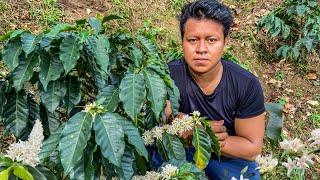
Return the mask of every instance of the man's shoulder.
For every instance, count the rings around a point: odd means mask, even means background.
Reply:
[[[174,60],[167,63],[167,64],[169,67],[184,66],[184,62],[183,58],[179,58],[179,59]]]
[[[169,68],[170,74],[174,80],[175,79],[177,78],[175,77],[180,77],[185,75],[184,70],[185,72],[185,62],[183,58],[182,58],[175,60],[171,61],[168,63],[167,64]]]
[[[248,81],[257,80],[257,77],[253,74],[247,70],[241,67],[240,65],[233,62],[229,60],[225,59],[222,60],[222,61],[224,68],[224,70],[226,70],[230,76],[239,80]]]

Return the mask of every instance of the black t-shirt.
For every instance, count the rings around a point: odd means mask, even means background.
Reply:
[[[204,116],[211,120],[224,120],[224,124],[226,127],[229,135],[235,135],[234,121],[236,117],[242,119],[253,117],[261,114],[265,111],[263,91],[258,79],[252,74],[233,62],[226,60],[221,60],[223,67],[223,74],[220,82],[213,93],[209,95],[205,95],[191,76],[187,65],[183,59],[179,59],[168,63],[170,74],[180,92],[180,106],[179,111],[188,114],[194,111],[199,111],[203,117]]]

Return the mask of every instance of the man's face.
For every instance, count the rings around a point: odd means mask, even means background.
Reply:
[[[183,47],[184,57],[187,63],[193,72],[203,74],[213,70],[220,61],[226,42],[223,31],[223,26],[219,23],[215,21],[206,19],[202,20],[198,20],[193,18],[191,18],[186,21],[185,25],[185,29],[183,40]]]

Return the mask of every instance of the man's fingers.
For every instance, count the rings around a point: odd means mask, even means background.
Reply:
[[[224,120],[213,120],[212,122],[211,120],[211,125],[212,125],[216,126],[217,124],[217,126],[222,125],[224,124]]]
[[[226,141],[219,141],[220,145],[221,149],[222,148],[226,145]]]
[[[219,125],[212,125],[211,127],[214,132],[217,133],[222,133],[227,131],[225,130],[227,130],[225,126],[221,125],[217,126]]]
[[[223,141],[228,137],[228,133],[224,132],[225,133],[217,133],[216,135],[219,141]]]

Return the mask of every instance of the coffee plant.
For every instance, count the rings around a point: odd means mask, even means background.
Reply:
[[[268,36],[274,40],[271,42],[275,42],[277,47],[276,55],[279,57],[291,60],[305,62],[306,56],[312,52],[316,52],[319,48],[320,44],[320,6],[318,0],[285,0],[280,6],[265,16],[263,16],[259,23],[259,29],[265,28],[268,32]]]
[[[131,179],[133,175],[144,175],[146,171],[156,169],[150,161],[150,157],[141,134],[157,126],[161,126],[167,123],[164,111],[167,99],[171,102],[172,114],[177,116],[179,105],[179,92],[169,74],[168,68],[157,48],[149,39],[142,35],[132,35],[123,30],[119,31],[113,29],[108,22],[119,17],[112,15],[104,17],[100,16],[79,20],[74,25],[68,24],[59,24],[46,31],[36,35],[24,30],[15,30],[4,35],[0,39],[4,44],[2,51],[2,61],[9,70],[9,74],[0,80],[0,121],[3,125],[5,135],[12,135],[18,140],[26,140],[36,120],[40,119],[43,125],[45,138],[39,156],[42,166],[46,166],[54,172],[58,179],[66,178],[75,179],[93,179],[118,177],[122,179]],[[205,120],[201,120],[193,132],[193,140],[192,144],[196,144],[195,164],[182,166],[186,163],[184,147],[187,146],[179,136],[168,134],[164,135],[163,139],[157,139],[154,146],[160,153],[165,161],[183,167],[184,171],[189,172],[185,177],[203,178],[201,169],[207,167],[212,151],[219,155],[220,148],[217,139]],[[0,163],[0,171],[6,170],[8,163]],[[1,157],[0,161],[7,161],[13,163],[9,160]],[[44,175],[39,179],[46,179]]]

